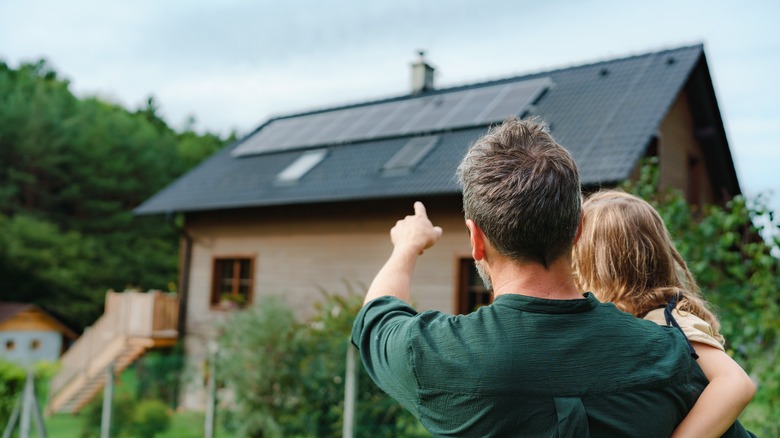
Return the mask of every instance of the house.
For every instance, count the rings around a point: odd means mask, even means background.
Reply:
[[[34,304],[5,302],[0,302],[0,359],[11,361],[25,367],[29,366],[41,361],[57,361],[60,356],[69,344],[77,338],[76,333]]]
[[[407,95],[271,118],[244,138],[228,146],[139,206],[136,214],[183,214],[185,223],[181,254],[180,333],[185,333],[188,356],[203,357],[205,341],[213,336],[215,323],[230,310],[270,295],[282,295],[304,315],[322,289],[336,293],[345,290],[344,282],[368,284],[391,251],[388,230],[396,220],[411,212],[414,200],[424,201],[433,222],[446,230],[441,240],[417,265],[412,293],[418,307],[464,314],[489,297],[475,274],[463,220],[460,191],[453,175],[470,143],[508,116],[539,116],[549,124],[552,135],[574,155],[585,188],[609,186],[636,176],[642,157],[658,156],[661,188],[674,187],[683,190],[691,204],[721,202],[740,192],[702,44],[612,60],[443,89],[433,87],[433,68],[422,59],[412,66],[412,92]]]

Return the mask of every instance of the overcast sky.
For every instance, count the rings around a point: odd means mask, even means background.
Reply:
[[[703,42],[742,189],[749,195],[772,190],[774,210],[780,210],[780,85],[780,2],[774,1],[548,1],[301,0],[297,1],[203,0],[162,1],[158,0],[111,1],[85,0],[5,0],[0,3],[0,58],[15,67],[21,62],[46,58],[78,95],[96,95],[134,110],[154,95],[166,120],[179,128],[193,115],[198,130],[226,134],[233,129],[244,134],[272,115],[408,93],[410,64],[419,48],[427,50],[429,61],[436,66],[437,86],[458,85]]]

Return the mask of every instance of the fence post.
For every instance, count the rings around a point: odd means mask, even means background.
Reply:
[[[5,428],[3,433],[2,438],[10,438],[20,414],[22,400],[20,399],[15,405],[8,423]]]
[[[30,416],[34,415],[39,438],[47,438],[45,427],[36,395],[34,389],[34,373],[32,368],[28,368],[25,384],[22,395],[15,405],[8,422],[1,437],[4,438],[10,438],[16,426],[16,422],[20,419],[20,409],[21,411],[21,418],[19,436],[21,438],[30,438]]]
[[[213,438],[215,431],[216,403],[216,381],[218,345],[214,342],[210,342],[209,345],[208,351],[209,356],[208,363],[209,372],[207,384],[207,397],[206,414],[204,428],[204,432],[205,438]]]
[[[30,367],[27,371],[25,386],[23,392],[20,431],[19,438],[29,438],[30,436],[31,417],[33,408],[33,403],[35,403],[33,380],[33,372]]]
[[[353,346],[350,339],[347,344],[346,363],[344,411],[342,438],[353,438],[354,432],[356,413],[357,375],[358,369],[356,366],[356,350]]]
[[[114,375],[114,364],[112,361],[107,368],[107,374],[104,390],[101,423],[101,429],[100,438],[109,438],[111,425],[112,401],[113,397]]]

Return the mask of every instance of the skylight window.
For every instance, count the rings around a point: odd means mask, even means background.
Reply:
[[[291,183],[299,180],[324,159],[327,154],[327,149],[319,149],[305,152],[296,160],[289,165],[276,176],[276,181],[282,183]]]
[[[387,161],[383,167],[383,171],[387,172],[390,171],[409,170],[416,166],[438,143],[439,136],[423,136],[421,137],[415,137],[411,139],[391,158]]]

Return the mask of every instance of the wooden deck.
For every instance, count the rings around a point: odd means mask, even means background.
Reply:
[[[90,399],[98,393],[105,383],[107,367],[113,362],[117,375],[150,349],[171,346],[175,344],[178,338],[177,326],[178,320],[178,300],[176,296],[155,291],[145,293],[134,291],[127,291],[120,293],[109,291],[106,296],[105,313],[90,327],[86,329],[82,335],[60,359],[61,368],[51,381],[49,402],[47,412],[52,413],[59,412],[76,413],[88,403]]]

